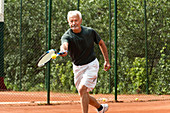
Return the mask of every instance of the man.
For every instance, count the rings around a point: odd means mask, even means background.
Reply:
[[[64,34],[61,39],[61,41],[60,52],[64,52],[66,54],[61,55],[62,57],[67,56],[67,51],[69,51],[73,63],[74,81],[74,82],[80,96],[81,105],[83,113],[88,113],[88,103],[98,109],[98,113],[103,113],[108,110],[108,104],[99,104],[95,98],[89,95],[89,91],[92,91],[96,85],[98,72],[99,68],[99,63],[95,55],[94,50],[94,42],[99,45],[99,46],[104,57],[105,62],[104,65],[104,71],[108,71],[111,67],[109,62],[107,49],[104,42],[95,31],[91,28],[83,26],[81,26],[82,21],[82,17],[80,12],[78,11],[69,11],[67,17],[68,22],[70,27]]]

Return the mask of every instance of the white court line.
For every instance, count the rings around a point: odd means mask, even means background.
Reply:
[[[6,104],[29,104],[31,102],[0,102],[1,105]]]
[[[4,105],[13,104],[45,104],[48,102],[46,101],[34,101],[36,102],[33,101],[31,102],[0,102],[0,105]],[[60,104],[65,103],[63,104],[68,103],[80,103],[80,101],[50,101],[51,104]]]

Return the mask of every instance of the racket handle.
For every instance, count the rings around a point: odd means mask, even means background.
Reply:
[[[62,55],[66,53],[67,52],[68,52],[67,50],[66,52],[61,52],[56,54],[58,55]]]

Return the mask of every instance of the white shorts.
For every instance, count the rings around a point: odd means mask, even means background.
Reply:
[[[97,57],[95,60],[87,64],[79,66],[77,66],[73,64],[74,81],[76,87],[78,90],[80,85],[84,85],[88,88],[87,91],[88,92],[93,90],[96,85],[98,74],[99,67],[99,63],[97,59]]]

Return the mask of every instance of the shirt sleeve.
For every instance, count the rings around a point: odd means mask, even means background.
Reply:
[[[69,36],[66,34],[64,34],[61,38],[61,44],[63,44],[65,42],[69,43]]]
[[[94,30],[93,29],[94,37],[94,41],[96,44],[100,44],[99,43],[101,39],[101,38],[98,33]]]

